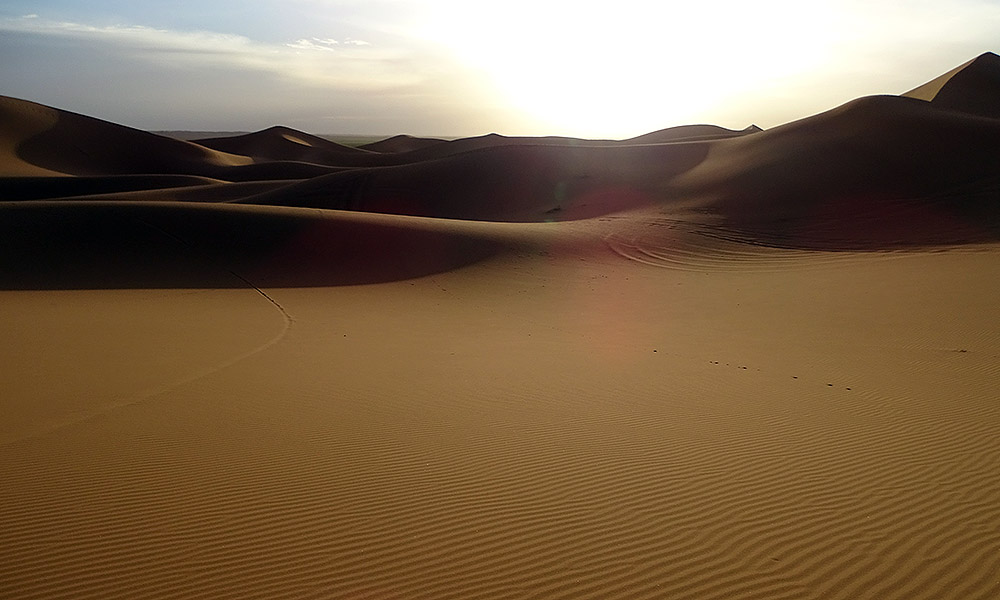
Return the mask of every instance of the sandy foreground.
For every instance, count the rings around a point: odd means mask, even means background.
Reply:
[[[767,132],[684,128],[620,146],[546,139],[395,140],[377,152],[337,148],[283,129],[211,147],[136,132],[6,98],[3,200],[0,204],[0,391],[0,598],[994,598],[1000,596],[1000,210],[1000,118],[934,103],[931,96],[875,98]],[[931,87],[956,103],[963,73],[992,72],[989,54]],[[75,156],[37,137],[65,134],[106,149]],[[108,140],[144,145],[146,162],[131,168]]]

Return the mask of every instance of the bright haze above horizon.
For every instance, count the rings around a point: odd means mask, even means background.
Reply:
[[[905,92],[993,48],[1000,25],[1000,3],[992,0],[814,0],[682,2],[555,0],[510,0],[494,3],[465,0],[330,0],[192,1],[52,0],[44,2],[9,0],[0,7],[0,93],[143,129],[172,130],[250,131],[280,124],[315,133],[464,136],[495,132],[511,135],[565,135],[595,138],[624,138],[675,125],[709,123],[740,130],[753,123],[766,128],[814,114],[864,95]]]

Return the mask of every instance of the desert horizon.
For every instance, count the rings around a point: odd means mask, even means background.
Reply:
[[[1000,300],[1000,56],[988,51],[897,94],[862,96],[826,111],[771,127],[690,124],[618,139],[486,134],[470,137],[322,135],[280,125],[243,133],[212,129],[145,131],[23,99],[0,95],[0,370],[0,598],[32,598],[983,598],[1000,597]]]

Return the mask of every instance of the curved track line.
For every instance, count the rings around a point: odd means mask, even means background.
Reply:
[[[294,320],[281,304],[245,277],[222,265],[216,265],[208,261],[213,266],[221,269],[239,280],[267,301],[281,314],[283,325],[279,332],[262,344],[248,351],[214,365],[195,371],[186,377],[139,392],[129,399],[111,403],[65,420],[37,429],[24,435],[0,442],[0,448],[23,440],[45,436],[66,427],[84,422],[110,413],[116,410],[130,406],[134,406],[166,392],[218,372],[259,353],[264,351],[280,342],[288,333]],[[196,253],[193,247],[184,240],[140,218],[135,218],[138,222],[177,242],[190,251]]]

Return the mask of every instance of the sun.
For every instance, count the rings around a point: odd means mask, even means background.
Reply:
[[[816,26],[830,19],[825,3],[777,2],[651,3],[645,0],[625,0],[597,3],[561,0],[510,0],[504,3],[480,3],[457,0],[439,0],[427,25],[429,34],[457,58],[485,76],[507,106],[556,133],[594,137],[624,137],[671,125],[695,122],[721,104],[733,101],[739,94],[815,65],[827,48]],[[760,23],[761,13],[771,16],[768,22]]]

